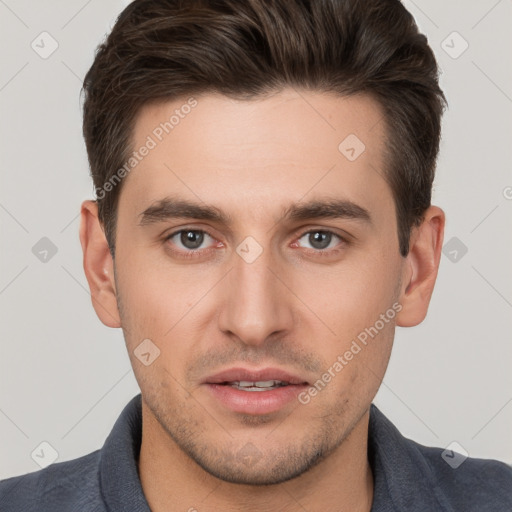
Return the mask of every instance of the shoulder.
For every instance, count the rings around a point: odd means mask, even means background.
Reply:
[[[87,510],[93,512],[105,511],[100,493],[98,465],[101,452],[98,450],[89,454],[70,461],[55,463],[44,469],[0,481],[0,510],[7,512],[13,511],[26,512],[63,512]]]
[[[455,510],[476,510],[480,512],[502,510],[512,510],[512,467],[500,461],[488,459],[471,458],[450,450],[425,446],[408,439],[407,442],[411,451],[424,461],[424,468],[433,485],[433,490],[438,496]]]
[[[382,509],[389,510],[389,503],[393,504],[394,510],[460,512],[481,512],[512,511],[512,468],[504,463],[494,460],[467,457],[454,451],[437,447],[428,447],[403,436],[393,424],[373,403],[370,414],[369,435],[369,457],[374,473],[377,500],[387,506]]]

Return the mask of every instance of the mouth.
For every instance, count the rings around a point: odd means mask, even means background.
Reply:
[[[285,381],[273,380],[266,381],[258,381],[254,382],[248,381],[238,381],[222,383],[225,385],[228,385],[237,389],[245,391],[254,392],[268,391],[274,389],[290,385],[290,383]]]
[[[297,398],[297,395],[310,384],[301,377],[277,368],[267,368],[259,370],[252,370],[241,368],[232,368],[209,377],[201,384],[205,386],[217,407],[226,408],[233,412],[253,415],[268,414],[278,411]]]
[[[279,368],[266,368],[255,370],[244,368],[231,368],[213,375],[205,379],[204,383],[208,384],[227,385],[242,388],[247,391],[255,391],[266,390],[291,385],[308,385],[309,383],[301,377]]]

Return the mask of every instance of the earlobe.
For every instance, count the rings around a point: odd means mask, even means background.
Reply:
[[[93,306],[100,320],[108,327],[121,327],[121,323],[117,303],[113,267],[113,262],[105,235],[98,217],[97,203],[91,200],[87,200],[82,203],[81,210],[80,239],[83,252],[83,264],[91,295]]]
[[[438,271],[444,234],[445,218],[443,210],[436,206],[430,206],[425,213],[423,222],[411,232],[410,249],[405,261],[402,279],[403,285],[400,298],[402,309],[396,318],[397,325],[404,327],[416,326],[423,321],[426,315],[436,280]]]

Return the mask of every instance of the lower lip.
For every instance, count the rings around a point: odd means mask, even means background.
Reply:
[[[289,385],[276,388],[266,391],[246,391],[240,390],[229,385],[215,384],[206,384],[207,388],[213,396],[225,406],[235,412],[240,413],[256,415],[261,415],[276,412],[292,401],[297,399],[298,394],[308,386],[304,385]]]

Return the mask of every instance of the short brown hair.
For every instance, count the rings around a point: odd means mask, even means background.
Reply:
[[[420,225],[424,212],[431,204],[431,192],[439,147],[442,115],[446,101],[438,83],[438,66],[426,37],[419,32],[412,16],[398,0],[134,0],[120,15],[105,42],[98,47],[94,62],[84,80],[83,90],[85,94],[83,129],[95,191],[101,190],[101,197],[97,197],[99,214],[111,252],[114,257],[117,206],[121,185],[103,188],[130,157],[134,122],[141,107],[149,102],[174,99],[195,94],[214,92],[238,99],[259,98],[288,86],[342,95],[369,94],[384,108],[388,150],[385,177],[393,193],[396,208],[400,254],[408,255],[411,226]]]

